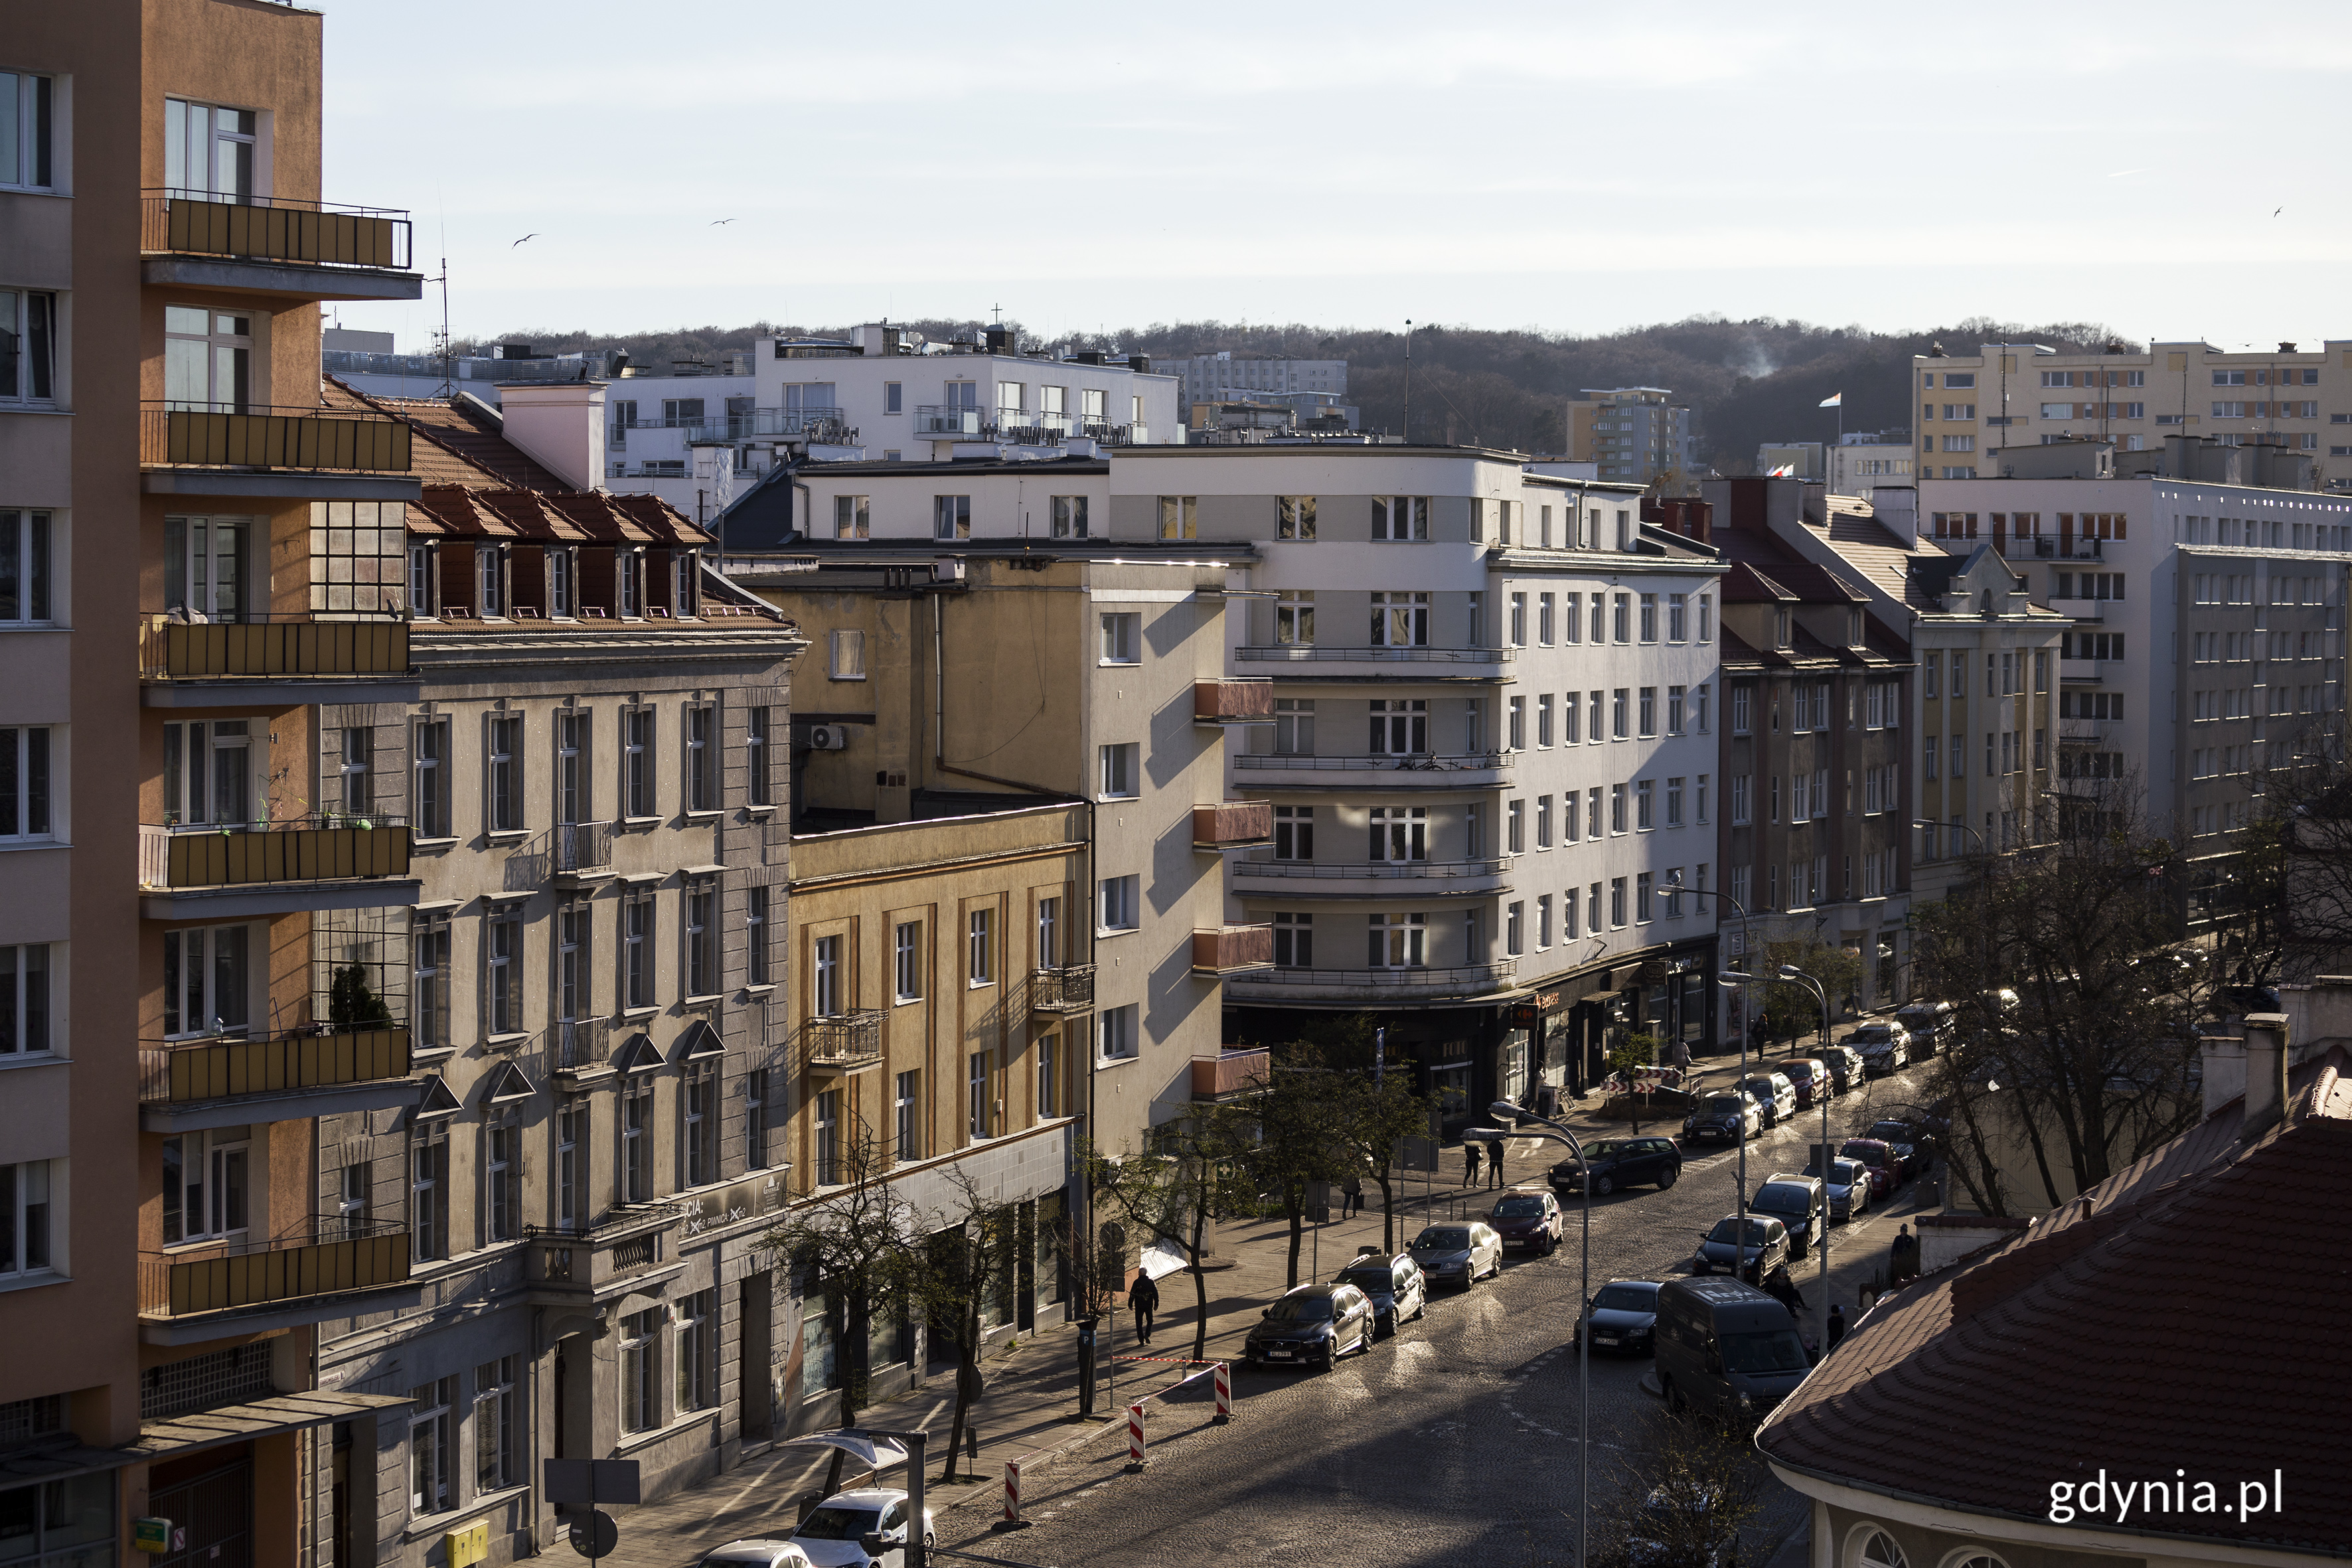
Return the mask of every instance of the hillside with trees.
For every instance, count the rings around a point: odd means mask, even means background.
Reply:
[[[1564,404],[1586,389],[1637,385],[1666,388],[1696,410],[1701,458],[1725,475],[1751,471],[1757,446],[1767,441],[1830,440],[1838,427],[1835,413],[1819,408],[1820,400],[1843,391],[1844,430],[1910,429],[1909,359],[1939,342],[1953,353],[1969,353],[1985,342],[2032,342],[2072,352],[2095,349],[2116,338],[2107,327],[2077,321],[2029,326],[1972,318],[1918,331],[1880,332],[1767,318],[1745,321],[1696,317],[1592,336],[1439,324],[1419,327],[1412,336],[1412,436],[1529,451],[1558,451],[1563,443]],[[1370,426],[1396,433],[1405,427],[1406,344],[1402,331],[1202,321],[1162,323],[1034,344],[1050,349],[1140,352],[1160,360],[1223,351],[1247,357],[1340,358],[1349,361],[1349,395]],[[839,336],[846,326],[803,327],[762,321],[738,328],[708,327],[642,333],[518,332],[458,347],[461,353],[503,342],[529,342],[542,353],[624,350],[648,371],[751,345],[762,334]],[[979,321],[918,321],[902,323],[936,339],[978,338]]]

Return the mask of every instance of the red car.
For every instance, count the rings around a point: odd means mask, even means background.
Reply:
[[[1562,1236],[1563,1222],[1560,1207],[1549,1188],[1516,1187],[1502,1193],[1487,1221],[1500,1237],[1502,1249],[1523,1248],[1549,1256],[1557,1247]]]
[[[1893,1191],[1899,1182],[1900,1160],[1891,1145],[1881,1140],[1867,1138],[1853,1138],[1845,1141],[1839,1148],[1840,1157],[1862,1161],[1869,1171],[1873,1202],[1884,1201]]]
[[[1824,1092],[1833,1093],[1826,1063],[1817,1058],[1801,1058],[1778,1063],[1777,1069],[1789,1079],[1796,1092],[1798,1107],[1801,1110],[1817,1109]]]

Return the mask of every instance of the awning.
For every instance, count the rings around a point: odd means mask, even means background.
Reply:
[[[408,1397],[315,1390],[143,1422],[139,1439],[128,1447],[131,1460],[148,1461],[267,1436],[373,1415],[410,1405]]]
[[[144,1456],[128,1451],[90,1447],[68,1440],[53,1446],[23,1449],[0,1458],[0,1489],[62,1479],[141,1462]]]

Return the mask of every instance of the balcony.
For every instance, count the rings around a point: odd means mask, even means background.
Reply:
[[[949,405],[918,405],[913,415],[913,434],[926,437],[978,439],[994,433],[994,423],[975,407],[962,407]]]
[[[143,1341],[152,1344],[184,1344],[230,1334],[252,1333],[373,1310],[415,1298],[411,1280],[410,1235],[404,1224],[320,1215],[310,1217],[278,1237],[171,1253],[141,1253],[138,1263]]]
[[[574,881],[608,877],[613,873],[614,824],[608,821],[576,824],[558,824],[549,830],[550,872],[556,879]]]
[[[1494,672],[1515,660],[1516,650],[1509,647],[1446,647],[1414,646],[1348,647],[1314,645],[1244,646],[1234,650],[1237,662],[1367,667],[1360,669],[1318,668],[1316,675],[1383,672],[1400,665],[1453,667],[1429,672],[1433,677]]]
[[[782,1170],[756,1172],[730,1184],[677,1194],[649,1204],[616,1205],[591,1225],[527,1228],[523,1272],[528,1301],[535,1306],[583,1306],[647,1288],[687,1267],[678,1251],[681,1240],[735,1225],[772,1219],[789,1198]]]
[[[1192,1099],[1195,1103],[1223,1103],[1263,1092],[1268,1085],[1270,1053],[1260,1047],[1253,1050],[1228,1050],[1214,1058],[1193,1058],[1191,1063]]]
[[[565,1087],[575,1087],[583,1080],[603,1076],[610,1071],[611,1026],[607,1018],[559,1021],[550,1025],[544,1033],[546,1069]]]
[[[144,915],[149,919],[243,918],[274,914],[415,904],[420,884],[410,878],[411,829],[394,817],[300,817],[289,821],[140,827],[139,877]]]
[[[1272,805],[1265,802],[1231,801],[1194,806],[1192,817],[1194,848],[1213,852],[1266,845],[1272,841]]]
[[[415,1100],[410,1031],[404,1025],[371,1028],[181,1041],[142,1041],[139,1050],[142,1130],[166,1133],[405,1106]]]
[[[424,280],[410,268],[412,226],[406,211],[249,196],[223,201],[163,190],[142,192],[142,281],[148,285],[281,294],[306,300],[417,300]]]
[[[1328,862],[1246,858],[1232,863],[1232,879],[1237,891],[1246,889],[1264,898],[1371,898],[1394,896],[1398,880],[1412,880],[1415,896],[1441,898],[1504,891],[1514,861],[1507,856],[1449,861],[1398,860],[1370,862]]]
[[[1273,688],[1269,680],[1260,679],[1197,680],[1194,689],[1194,724],[1214,728],[1232,725],[1270,725],[1274,722]]]
[[[1510,988],[1516,973],[1516,960],[1506,959],[1488,963],[1441,968],[1412,967],[1354,970],[1303,968],[1276,968],[1260,971],[1231,982],[1226,999],[1230,1003],[1256,1002],[1276,1005],[1299,1001],[1354,1001],[1375,1006],[1403,999],[1471,998]]]
[[[420,684],[410,664],[410,626],[396,611],[344,620],[314,619],[307,614],[247,616],[234,621],[191,621],[174,614],[146,614],[141,622],[140,668],[143,705],[165,709],[248,703],[407,703],[416,700]]]
[[[183,496],[416,501],[422,485],[410,476],[412,432],[404,422],[378,414],[301,407],[215,409],[143,403],[140,416],[140,454],[146,492]]]
[[[1463,790],[1507,783],[1517,754],[1507,751],[1472,753],[1394,753],[1362,755],[1328,755],[1277,752],[1233,756],[1234,769],[1253,773],[1252,786],[1332,789],[1375,785],[1385,790]]]
[[[832,407],[757,409],[746,414],[684,416],[664,421],[646,420],[631,428],[668,426],[681,430],[686,445],[730,445],[752,439],[779,439],[833,444],[854,444],[856,433],[847,426],[843,410]]]
[[[1197,976],[1226,976],[1271,968],[1273,962],[1273,927],[1266,925],[1229,925],[1213,929],[1195,930],[1192,934],[1192,972]]]
[[[2076,560],[2102,560],[2104,541],[2095,538],[2074,539],[2038,536],[2031,536],[2027,539],[2013,541],[2004,553],[2010,555],[2022,555],[2027,553],[2026,546],[2030,545],[2032,557],[2038,559]]]
[[[805,1066],[815,1076],[835,1076],[856,1072],[877,1066],[882,1061],[882,1015],[877,1010],[854,1010],[845,1014],[809,1018],[803,1025]]]
[[[1093,1007],[1095,993],[1095,965],[1084,964],[1036,969],[1033,972],[1030,998],[1033,1012],[1055,1014],[1083,1012]]]

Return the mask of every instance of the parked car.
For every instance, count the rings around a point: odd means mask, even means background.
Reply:
[[[1351,1284],[1308,1284],[1291,1290],[1264,1310],[1260,1324],[1254,1326],[1245,1339],[1244,1356],[1254,1365],[1335,1364],[1339,1358],[1351,1350],[1369,1350],[1376,1335],[1375,1312],[1368,1295]]]
[[[2190,952],[2171,949],[2141,955],[2129,962],[2144,994],[2155,995],[2168,994],[2181,989],[2192,982],[2202,967],[2200,959]]]
[[[1727,1215],[1703,1236],[1692,1261],[1692,1273],[1702,1275],[1718,1271],[1728,1274],[1736,1269],[1753,1283],[1789,1261],[1789,1243],[1785,1226],[1776,1218],[1751,1213],[1746,1216],[1744,1240],[1739,1215]]]
[[[1502,1248],[1501,1237],[1489,1225],[1475,1222],[1438,1224],[1425,1227],[1410,1245],[1410,1258],[1433,1282],[1452,1282],[1466,1289],[1481,1277],[1499,1272]]]
[[[1761,1124],[1760,1108],[1753,1098],[1743,1092],[1738,1094],[1715,1094],[1705,1097],[1686,1118],[1683,1129],[1683,1138],[1694,1142],[1735,1142],[1758,1136]]]
[[[882,1568],[902,1568],[908,1500],[905,1491],[890,1489],[865,1489],[842,1492],[824,1500],[799,1524],[791,1542],[814,1568],[846,1568],[878,1562]],[[869,1555],[863,1543],[866,1536],[879,1534],[888,1549],[877,1559]],[[935,1516],[928,1508],[924,1511],[924,1543],[928,1549],[935,1538]]]
[[[1589,1326],[1592,1348],[1646,1353],[1652,1349],[1659,1282],[1644,1280],[1612,1280],[1593,1296],[1572,1335],[1571,1343],[1579,1343]]]
[[[1824,1185],[1832,1221],[1852,1220],[1868,1208],[1874,1189],[1868,1167],[1859,1160],[1832,1156],[1825,1160],[1817,1155],[1806,1166],[1804,1175],[1820,1179]]]
[[[1557,1247],[1562,1233],[1562,1217],[1559,1204],[1548,1188],[1515,1187],[1503,1193],[1487,1217],[1504,1249],[1521,1247],[1548,1257]]]
[[[1780,1063],[1779,1071],[1790,1080],[1794,1091],[1799,1110],[1817,1109],[1822,1096],[1832,1096],[1834,1091],[1825,1062],[1818,1058],[1800,1058]]]
[[[1900,1183],[1899,1162],[1891,1145],[1874,1138],[1850,1138],[1841,1143],[1838,1152],[1841,1157],[1862,1161],[1868,1169],[1872,1184],[1874,1202],[1889,1196]]]
[[[806,1552],[790,1540],[750,1539],[736,1541],[710,1549],[698,1559],[698,1568],[811,1568],[811,1561]]]
[[[1930,1056],[1945,1047],[1957,1028],[1958,1008],[1949,1002],[1912,1003],[1897,1009],[1894,1021],[1911,1032],[1914,1056]]]
[[[1587,1170],[1591,1171],[1593,1194],[1604,1197],[1620,1187],[1652,1183],[1662,1190],[1672,1186],[1679,1175],[1683,1157],[1672,1140],[1664,1137],[1647,1137],[1592,1140],[1583,1143],[1583,1163],[1572,1156],[1551,1166],[1549,1178],[1555,1192],[1562,1194],[1580,1192]]]
[[[1846,1044],[1860,1053],[1865,1073],[1870,1076],[1881,1076],[1907,1067],[1910,1059],[1910,1036],[1908,1031],[1898,1025],[1883,1022],[1874,1022],[1861,1026],[1846,1037]]]
[[[1364,1293],[1374,1308],[1376,1331],[1392,1333],[1403,1321],[1418,1320],[1425,1314],[1426,1284],[1421,1269],[1409,1254],[1384,1254],[1373,1252],[1361,1254],[1337,1276],[1333,1283],[1351,1286]]]
[[[1673,1279],[1662,1286],[1654,1336],[1657,1376],[1669,1409],[1678,1413],[1693,1407],[1715,1416],[1767,1410],[1792,1391],[1810,1371],[1811,1360],[1787,1307],[1758,1289],[1730,1279]],[[1696,1564],[1678,1563],[1675,1568],[1697,1568]]]
[[[1804,1258],[1811,1245],[1824,1235],[1828,1219],[1828,1201],[1824,1184],[1817,1177],[1781,1173],[1771,1176],[1757,1191],[1749,1205],[1751,1211],[1780,1220],[1789,1234],[1791,1258]]]
[[[1823,1048],[1818,1053],[1830,1070],[1834,1094],[1842,1095],[1861,1084],[1864,1079],[1864,1062],[1858,1051],[1842,1043]]]
[[[1782,1121],[1794,1114],[1797,1107],[1796,1094],[1791,1080],[1780,1071],[1769,1070],[1752,1075],[1742,1080],[1741,1088],[1756,1100],[1761,1110],[1765,1127],[1777,1127]]]
[[[1893,1150],[1897,1163],[1899,1178],[1906,1180],[1927,1169],[1931,1163],[1932,1155],[1920,1143],[1919,1135],[1908,1122],[1897,1120],[1880,1120],[1868,1128],[1865,1137],[1885,1142]]]

